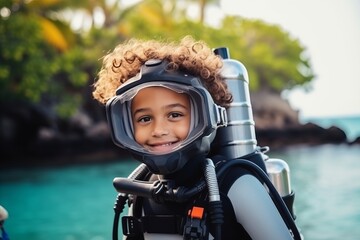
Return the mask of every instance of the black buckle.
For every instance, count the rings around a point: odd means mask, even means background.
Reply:
[[[198,240],[203,240],[208,239],[208,231],[206,225],[206,214],[205,212],[201,213],[201,215],[195,216],[191,213],[193,212],[194,208],[189,211],[189,215],[187,217],[184,225],[183,238],[185,240],[193,240],[197,239]]]
[[[142,222],[138,219],[132,216],[123,216],[122,219],[122,226],[123,234],[127,236],[133,237],[138,235],[141,233],[143,233],[143,229]]]

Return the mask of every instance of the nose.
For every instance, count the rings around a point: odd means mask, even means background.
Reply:
[[[170,134],[169,133],[169,129],[168,126],[165,121],[164,121],[156,120],[158,121],[154,121],[154,123],[152,132],[152,136],[155,137],[159,137]]]

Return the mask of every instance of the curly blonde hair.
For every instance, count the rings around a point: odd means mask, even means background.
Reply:
[[[159,59],[169,61],[169,65],[174,68],[200,78],[202,82],[209,92],[216,103],[221,106],[228,107],[232,101],[232,96],[224,80],[220,75],[220,71],[223,65],[221,58],[213,53],[213,52],[203,41],[195,41],[192,37],[188,36],[182,39],[179,44],[172,42],[162,42],[153,40],[145,41],[136,39],[132,39],[119,45],[110,53],[104,56],[102,67],[98,75],[98,78],[94,85],[93,97],[102,103],[106,103],[111,97],[115,96],[116,89],[124,82],[138,74],[142,65],[149,59]]]

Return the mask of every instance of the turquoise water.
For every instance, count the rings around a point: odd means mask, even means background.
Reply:
[[[9,211],[10,217],[6,222],[5,226],[12,240],[86,240],[111,240],[113,213],[113,205],[116,194],[111,182],[115,176],[127,176],[131,170],[138,164],[134,161],[123,161],[114,163],[73,166],[58,168],[42,168],[4,171],[0,172],[0,203]],[[347,240],[360,239],[360,165],[360,145],[323,145],[315,147],[295,147],[276,152],[269,152],[271,157],[281,158],[287,161],[291,167],[292,186],[296,193],[296,206],[297,223],[306,239],[313,240]]]
[[[10,235],[11,239],[44,240],[73,240],[78,239],[85,240],[94,240],[111,239],[113,212],[113,204],[116,196],[116,192],[112,186],[112,181],[115,176],[125,176],[138,163],[132,162],[121,162],[112,164],[100,164],[84,166],[75,166],[52,169],[45,168],[16,170],[4,172],[0,172],[0,204],[4,206],[9,212],[9,218],[6,222],[5,226]]]
[[[338,239],[347,240],[351,240],[360,239],[360,145],[349,146],[345,145],[325,145],[314,147],[302,147],[290,148],[281,152],[274,153],[270,156],[282,158],[287,161],[291,170],[292,185],[296,192],[296,207],[297,223],[302,230],[305,239],[316,240],[334,240]]]

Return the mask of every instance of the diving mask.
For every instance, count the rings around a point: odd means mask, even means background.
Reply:
[[[210,144],[215,136],[217,127],[222,126],[227,124],[226,112],[224,108],[215,104],[209,93],[202,85],[199,79],[193,76],[177,71],[167,69],[168,62],[159,60],[150,60],[142,66],[139,74],[127,81],[117,89],[116,96],[111,99],[107,102],[106,109],[108,120],[114,143],[119,146],[130,151],[138,160],[146,164],[153,173],[160,174],[167,174],[175,172],[182,168],[193,155],[203,154],[207,154],[210,148]],[[171,90],[177,93],[183,93],[190,97],[191,115],[190,129],[186,138],[179,144],[170,151],[164,152],[154,152],[136,142],[134,136],[134,129],[131,108],[132,101],[136,94],[143,89],[150,87],[163,87]]]

